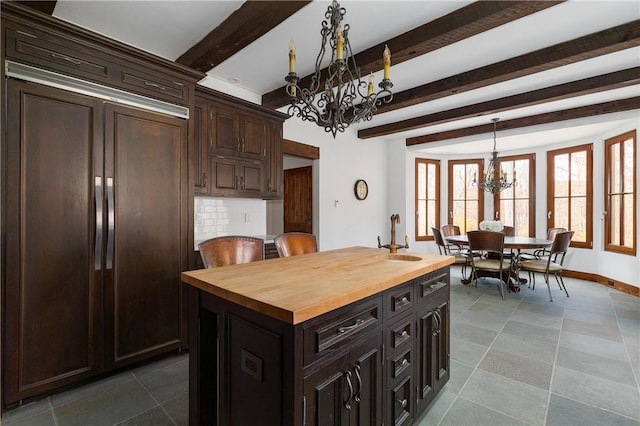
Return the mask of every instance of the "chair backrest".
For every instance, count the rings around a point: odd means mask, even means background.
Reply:
[[[515,228],[511,226],[503,226],[503,228],[502,233],[506,236],[514,236],[516,235],[515,230]]]
[[[286,257],[309,253],[317,252],[317,244],[315,235],[307,233],[295,232],[290,232],[279,235],[273,240],[280,257]]]
[[[565,232],[567,231],[567,229],[562,227],[558,227],[554,228],[549,228],[547,232],[547,240],[553,241],[558,233]]]
[[[211,268],[221,266],[238,264],[251,262],[264,259],[264,241],[259,238],[243,236],[225,236],[214,238],[201,242],[198,246],[205,268]]]
[[[435,242],[438,247],[438,248],[440,255],[448,255],[447,246],[445,243],[442,235],[442,233],[439,228],[433,227],[431,228],[433,233]]]
[[[568,250],[571,240],[574,234],[574,231],[567,231],[563,232],[560,232],[556,234],[552,245],[550,249],[550,256],[557,260],[559,255],[560,257],[559,263],[562,264],[564,260],[565,255]]]
[[[460,235],[461,233],[459,225],[447,224],[442,226],[441,230],[445,237],[450,236],[456,235]]]
[[[471,231],[467,232],[470,249],[473,251],[485,251],[499,254],[499,257],[502,258],[504,247],[504,242],[505,234],[501,232],[497,232],[477,230],[478,231]]]

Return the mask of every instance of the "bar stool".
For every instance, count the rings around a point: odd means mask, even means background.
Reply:
[[[199,249],[205,268],[211,268],[221,266],[247,263],[264,259],[264,241],[259,238],[244,236],[224,236],[213,238],[202,242],[198,244]]]
[[[317,244],[315,235],[307,233],[297,232],[290,232],[279,235],[273,240],[280,257],[286,257],[309,253],[317,252]]]

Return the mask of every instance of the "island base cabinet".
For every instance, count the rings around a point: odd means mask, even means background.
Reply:
[[[294,325],[241,306],[193,286],[189,286],[189,344],[190,348],[189,425],[303,425],[307,426],[370,425],[411,425],[418,419],[449,378],[449,270],[447,266],[361,300]],[[402,307],[394,312],[384,307]]]
[[[311,426],[331,426],[344,425],[363,426],[380,424],[381,414],[382,357],[381,358],[382,342],[381,333],[377,332],[373,337],[369,338],[346,354],[340,357],[304,379],[303,424]]]

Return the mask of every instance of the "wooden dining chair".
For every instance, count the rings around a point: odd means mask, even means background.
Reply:
[[[280,257],[286,257],[309,253],[317,252],[317,243],[315,235],[307,233],[297,232],[290,232],[275,236],[274,243]]]
[[[549,247],[537,249],[532,252],[522,253],[518,256],[520,261],[535,260],[541,260],[549,255]],[[562,227],[552,227],[547,230],[546,240],[553,241],[558,233],[565,232],[568,230]]]
[[[557,233],[549,250],[549,255],[544,259],[531,260],[520,262],[519,267],[519,271],[527,271],[529,274],[529,279],[532,280],[532,288],[535,289],[535,273],[544,273],[545,281],[547,285],[549,293],[550,301],[553,301],[549,280],[549,275],[553,273],[561,290],[565,291],[567,298],[569,295],[563,280],[562,274],[563,268],[563,263],[571,241],[575,231],[566,231]]]
[[[259,238],[244,236],[223,236],[206,240],[198,244],[199,251],[205,267],[208,268],[252,262],[264,259],[264,241]]]
[[[471,275],[476,287],[478,278],[487,276],[499,279],[499,287],[502,298],[504,299],[504,293],[503,284],[508,285],[508,281],[511,276],[511,262],[504,257],[504,233],[500,232],[484,231],[479,230],[467,232],[470,249],[473,251],[485,252],[486,256],[482,257],[470,256],[472,269]]]
[[[440,255],[455,256],[454,264],[462,266],[462,279],[466,281],[466,269],[469,264],[469,256],[460,251],[454,250],[453,253],[450,249],[450,245],[447,245],[443,237],[441,230],[435,227],[431,227],[434,237],[434,239],[439,251]]]

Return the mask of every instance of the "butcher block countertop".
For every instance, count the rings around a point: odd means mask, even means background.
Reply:
[[[215,268],[183,272],[182,281],[201,290],[290,324],[297,324],[380,292],[453,263],[454,257],[419,253],[404,253],[390,254],[385,250],[363,247],[351,247],[315,253]]]

